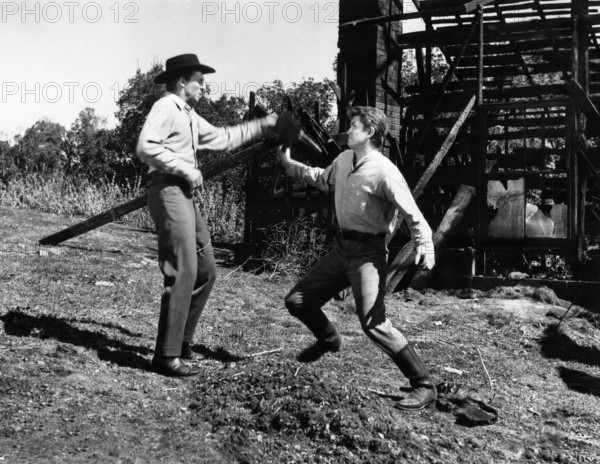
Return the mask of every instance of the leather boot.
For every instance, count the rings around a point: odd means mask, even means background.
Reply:
[[[168,357],[155,355],[152,360],[151,365],[154,371],[167,376],[180,377],[184,377],[198,375],[201,371],[198,369],[188,365],[183,362],[180,357]]]
[[[421,360],[411,344],[407,344],[402,350],[392,357],[392,358],[403,374],[408,378],[413,389],[407,397],[395,404],[397,408],[408,410],[419,410],[429,406],[434,403],[437,398],[437,390]]]
[[[341,346],[341,336],[331,321],[325,318],[326,322],[325,325],[309,327],[315,335],[317,339],[315,343],[301,351],[297,357],[298,361],[306,363],[311,363],[317,361],[328,352],[335,353],[339,351]]]
[[[182,345],[181,355],[181,359],[188,361],[201,361],[207,358],[204,353],[194,352],[192,349],[192,343],[187,342],[183,342]]]

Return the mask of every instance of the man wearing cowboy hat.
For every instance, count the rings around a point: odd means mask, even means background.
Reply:
[[[195,54],[184,54],[167,59],[165,71],[155,77],[155,83],[166,84],[167,93],[153,105],[140,134],[136,151],[139,158],[149,166],[150,182],[148,193],[148,209],[157,229],[160,268],[164,278],[165,291],[162,297],[155,352],[151,365],[159,373],[174,376],[187,376],[199,374],[199,370],[184,362],[196,358],[191,348],[196,327],[215,282],[216,267],[208,229],[204,220],[194,206],[192,190],[202,186],[203,180],[196,156],[198,149],[229,150],[271,134],[277,120],[274,116],[248,121],[235,126],[217,128],[198,115],[192,107],[200,98],[204,81],[204,74],[213,73],[214,69],[201,63]]]

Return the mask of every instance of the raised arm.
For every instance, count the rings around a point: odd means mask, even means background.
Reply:
[[[276,124],[277,117],[269,115],[265,117],[244,122],[234,126],[218,127],[213,126],[203,118],[199,117],[198,129],[199,139],[198,149],[223,150],[232,150],[248,142],[256,141],[274,134],[274,128]]]
[[[333,191],[335,186],[335,176],[334,176],[336,165],[335,160],[328,168],[311,167],[292,159],[290,148],[282,145],[277,149],[278,157],[286,174],[290,177],[303,180],[308,184],[316,188],[325,192]]]

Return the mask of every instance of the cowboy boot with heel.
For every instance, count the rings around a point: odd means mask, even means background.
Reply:
[[[436,401],[437,397],[437,392],[435,384],[432,381],[425,367],[411,344],[407,344],[400,352],[393,356],[394,361],[401,371],[409,380],[410,384],[413,389],[408,396],[396,404],[399,409],[410,410],[419,410],[428,407]]]

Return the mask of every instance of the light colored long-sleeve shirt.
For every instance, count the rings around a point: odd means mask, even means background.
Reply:
[[[294,160],[289,163],[286,169],[288,175],[303,180],[308,184],[326,192],[334,191],[335,210],[339,228],[347,230],[353,230],[368,234],[391,233],[395,230],[399,212],[408,223],[413,241],[416,245],[431,245],[432,233],[430,228],[418,207],[403,176],[395,165],[379,152],[373,151],[366,155],[354,167],[354,152],[348,149],[342,153],[326,168],[310,167]]]
[[[159,171],[184,177],[190,174],[197,166],[196,151],[201,149],[220,150],[229,150],[239,147],[245,143],[259,139],[267,135],[267,126],[264,118],[245,122],[235,126],[221,127],[215,127],[201,117],[178,96],[169,92],[154,104],[146,119],[138,140],[136,151],[139,158],[150,167],[149,172]]]

